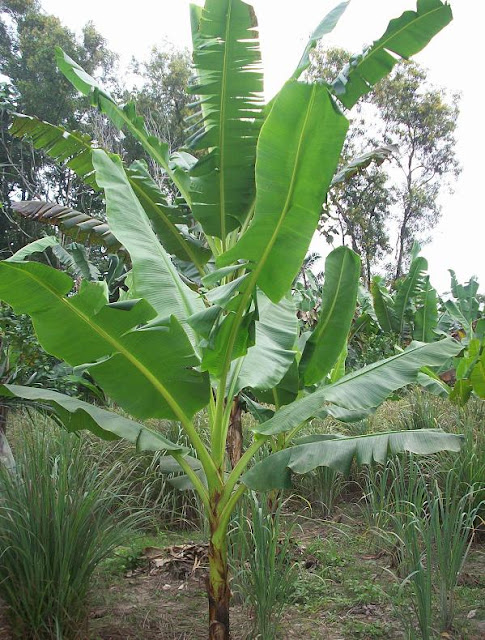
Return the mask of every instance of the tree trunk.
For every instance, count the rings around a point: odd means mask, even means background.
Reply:
[[[228,453],[232,468],[235,467],[242,455],[243,444],[242,425],[242,408],[239,401],[239,396],[235,396],[230,416],[230,420],[226,443],[227,454]]]
[[[227,545],[226,532],[222,533],[213,528],[213,523],[211,523],[211,535],[209,547],[209,574],[207,582],[207,586],[209,603],[209,640],[230,640],[229,623],[229,604],[231,595],[228,580]]]

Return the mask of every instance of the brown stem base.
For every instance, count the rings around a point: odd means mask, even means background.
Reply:
[[[224,549],[217,548],[211,541],[209,549],[209,574],[207,582],[207,586],[209,605],[209,640],[230,640],[229,618],[230,590],[228,584],[228,578],[227,555]]]

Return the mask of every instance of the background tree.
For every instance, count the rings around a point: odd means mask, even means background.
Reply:
[[[378,137],[387,144],[396,144],[400,150],[395,162],[400,174],[395,178],[397,201],[396,218],[398,225],[395,260],[394,277],[399,278],[406,266],[405,257],[409,254],[414,241],[426,242],[430,238],[422,235],[435,227],[440,217],[439,195],[450,191],[450,179],[458,176],[460,170],[455,151],[456,147],[455,133],[459,111],[459,94],[448,95],[444,89],[431,86],[427,71],[415,63],[400,62],[391,77],[378,84],[371,99],[382,120],[382,129]]]
[[[321,229],[332,235],[340,235],[342,242],[351,245],[362,257],[364,277],[368,285],[371,279],[373,267],[391,254],[390,236],[396,237],[395,258],[387,268],[394,278],[401,277],[407,265],[406,260],[414,241],[426,242],[430,238],[422,234],[429,231],[438,223],[440,213],[439,196],[450,189],[450,178],[458,176],[459,167],[455,152],[455,135],[459,95],[449,95],[442,89],[431,86],[427,71],[415,63],[401,61],[389,77],[378,83],[362,105],[351,112],[351,125],[344,155],[344,162],[359,154],[381,145],[395,145],[397,149],[388,172],[382,167],[373,166],[330,192]],[[349,58],[349,53],[341,49],[319,49],[313,55],[309,77],[327,82],[334,80],[343,61]]]
[[[184,145],[186,137],[187,122],[183,122],[189,113],[189,104],[194,101],[187,91],[192,72],[190,53],[186,50],[179,50],[166,41],[162,47],[153,47],[148,60],[144,61],[133,60],[132,67],[141,80],[141,86],[133,90],[131,94],[132,99],[136,102],[138,111],[144,116],[148,126],[168,143],[171,151],[175,151]]]
[[[62,46],[74,56],[93,74],[108,81],[116,59],[113,53],[108,50],[104,39],[91,23],[85,24],[80,40],[54,16],[45,14],[38,2],[26,0],[5,0],[0,9],[0,73],[7,78],[2,86],[0,98],[0,190],[3,208],[0,218],[0,250],[6,257],[12,253],[30,237],[38,235],[32,224],[14,217],[10,208],[10,199],[14,193],[16,199],[39,198],[89,208],[95,205],[92,191],[81,183],[70,170],[56,166],[43,154],[23,145],[8,133],[11,112],[16,111],[31,115],[35,114],[42,119],[80,131],[89,126],[89,118],[84,115],[89,102],[83,97],[79,97],[68,81],[57,70],[53,53],[54,46]]]
[[[329,194],[328,201],[325,208],[327,215],[323,218],[322,229],[328,238],[328,222],[333,223],[332,232],[338,232],[342,244],[350,246],[362,258],[362,277],[365,284],[369,288],[373,269],[389,254],[390,248],[388,231],[386,223],[392,207],[396,200],[393,188],[389,186],[387,173],[379,167],[373,166],[353,176],[351,180],[335,187]]]

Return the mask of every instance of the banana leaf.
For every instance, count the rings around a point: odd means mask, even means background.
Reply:
[[[459,451],[465,437],[445,432],[439,429],[420,429],[349,437],[324,436],[324,439],[294,446],[271,455],[256,464],[241,477],[242,482],[252,490],[263,491],[291,488],[291,473],[303,474],[319,467],[326,467],[347,475],[354,461],[360,466],[386,462],[390,455],[407,452],[419,455],[428,455],[442,451]]]

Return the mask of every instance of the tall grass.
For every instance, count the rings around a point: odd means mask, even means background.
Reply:
[[[464,485],[459,469],[452,469],[444,473],[438,459],[424,461],[408,456],[394,459],[379,469],[369,469],[366,478],[366,493],[365,510],[368,522],[373,525],[374,530],[394,554],[403,589],[407,590],[411,598],[413,617],[403,616],[408,637],[419,637],[425,640],[432,638],[436,628],[445,631],[451,629],[454,617],[454,592],[474,535],[474,523],[482,504],[476,502],[476,487]],[[436,600],[439,612],[438,621],[434,616]]]
[[[485,409],[485,401],[472,398],[467,405],[459,413],[453,427],[453,431],[464,434],[465,438],[462,448],[458,454],[446,454],[441,457],[440,470],[445,478],[449,471],[453,471],[455,478],[455,486],[460,496],[468,494],[470,489],[473,488],[472,504],[468,506],[477,511],[477,517],[476,526],[480,527],[482,536],[485,532]]]
[[[435,557],[434,559],[439,585],[440,629],[446,631],[452,628],[454,616],[454,594],[457,583],[473,539],[474,529],[474,523],[481,504],[475,503],[476,491],[474,487],[470,487],[464,495],[460,495],[459,479],[452,469],[447,474],[442,488],[435,482],[435,495],[430,499],[429,510],[429,525],[427,534],[432,541]]]
[[[282,501],[278,499],[276,508],[269,507],[268,498],[263,495],[260,499],[253,491],[242,504],[233,522],[233,528],[231,534],[231,563],[234,576],[232,588],[236,596],[249,606],[253,614],[252,638],[260,640],[272,640],[281,636],[278,628],[278,624],[286,604],[294,589],[297,577],[297,569],[291,558],[291,531],[283,531],[281,527],[281,517]]]
[[[17,475],[13,475],[4,469],[0,469],[0,595],[7,605],[14,632],[17,637],[27,640],[79,640],[87,637],[87,613],[89,590],[94,570],[114,549],[132,536],[137,517],[120,506],[124,503],[119,494],[121,480],[118,467],[107,472],[91,457],[85,455],[84,441],[75,436],[60,431],[55,437],[38,432],[28,434],[16,443]]]
[[[295,487],[295,491],[302,497],[320,510],[324,517],[328,517],[332,515],[347,483],[343,475],[327,467],[319,467],[311,473],[305,474],[298,478],[298,482]]]
[[[204,522],[202,506],[195,491],[179,491],[170,482],[178,473],[163,473],[160,467],[164,459],[162,453],[136,452],[133,445],[125,441],[105,442],[84,431],[82,437],[85,457],[90,459],[102,472],[111,473],[116,469],[123,487],[118,498],[134,512],[142,512],[145,517],[143,526],[146,530],[155,531],[162,529],[200,529]],[[21,445],[25,433],[34,430],[55,436],[59,430],[58,426],[41,413],[23,408],[10,415],[9,431],[12,435],[12,443],[15,448],[17,442]],[[150,426],[159,431],[172,441],[187,445],[186,437],[178,424],[170,421],[151,420]],[[205,423],[200,419],[200,433],[204,433]]]

